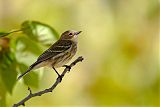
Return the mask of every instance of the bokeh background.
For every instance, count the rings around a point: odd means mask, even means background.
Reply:
[[[158,27],[159,19],[160,0],[62,0],[64,1],[56,0],[0,0],[0,31],[9,31],[13,29],[18,29],[24,20],[33,20],[45,23],[51,26],[60,34],[64,31],[69,29],[82,30],[83,32],[79,37],[78,52],[74,58],[75,60],[77,56],[82,56],[86,59],[74,67],[64,78],[62,82],[52,93],[37,97],[32,99],[26,103],[26,107],[99,107],[103,106],[114,107],[126,106],[145,107],[157,107],[160,101],[159,97],[160,85],[159,87],[160,77],[160,66],[159,59],[160,61],[159,46],[159,32],[160,28]],[[0,107],[9,107],[23,98],[28,94],[27,85],[22,81],[16,81],[12,88],[8,91],[5,85],[6,80],[9,85],[11,81],[12,73],[5,75],[0,74]],[[43,68],[36,71],[35,72],[38,76],[36,80],[32,80],[34,84],[31,87],[34,92],[50,87],[56,78],[56,74],[49,68]],[[24,51],[23,55],[16,51],[15,54],[17,62],[22,62],[29,66],[40,55],[43,50],[47,49],[47,47],[43,48],[35,54],[31,52]],[[12,43],[16,38],[16,36],[25,36],[19,33],[6,37],[11,39],[9,47],[14,47]],[[27,39],[24,41],[28,42],[29,47],[33,47],[32,50],[37,51],[32,44],[32,40]],[[9,72],[14,72],[11,68]],[[16,76],[21,73],[17,72]],[[60,68],[59,71],[64,70]],[[4,75],[6,79],[3,79]],[[3,43],[1,43],[2,48]]]

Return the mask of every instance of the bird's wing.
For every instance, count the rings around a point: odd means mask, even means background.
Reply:
[[[46,60],[51,58],[61,53],[70,49],[72,45],[72,42],[69,40],[61,40],[59,41],[58,41],[54,44],[47,50],[40,55],[37,60],[36,63],[39,63]]]

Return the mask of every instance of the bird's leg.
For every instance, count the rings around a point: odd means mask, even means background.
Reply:
[[[62,77],[57,71],[54,67],[52,67],[58,76],[59,79],[60,77],[60,81],[62,81]]]
[[[68,71],[72,70],[70,69],[72,68],[68,65],[64,65],[61,67],[65,67],[68,68]]]

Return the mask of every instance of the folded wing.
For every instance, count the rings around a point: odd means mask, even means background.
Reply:
[[[39,56],[36,62],[37,63],[39,63],[46,60],[51,58],[57,55],[70,49],[72,45],[72,42],[68,40],[61,40],[59,41],[58,41],[54,44],[47,50]]]

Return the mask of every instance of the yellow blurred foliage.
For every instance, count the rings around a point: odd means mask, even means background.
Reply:
[[[160,85],[159,87],[160,73],[159,62],[160,58],[159,49],[160,44],[159,41],[159,18],[160,0],[62,0],[64,1],[56,0],[0,0],[0,30],[9,30],[15,28],[19,28],[20,24],[25,20],[34,20],[42,22],[52,26],[60,33],[69,29],[82,30],[83,32],[79,37],[79,44],[78,52],[75,58],[81,54],[85,59],[82,63],[80,63],[67,74],[60,85],[51,93],[40,97],[34,98],[26,103],[26,107],[50,107],[54,106],[59,107],[82,107],[117,106],[140,106],[144,107],[149,106],[154,107],[158,106],[159,100],[159,93]],[[22,82],[17,82],[12,95],[7,94],[7,105],[8,107],[25,97],[28,93],[27,86],[23,85]],[[37,71],[43,75],[39,83],[40,87],[33,92],[50,87],[56,78],[56,74],[50,69],[45,68]],[[63,69],[57,69],[61,71]]]

